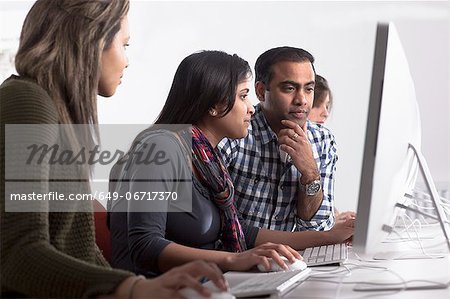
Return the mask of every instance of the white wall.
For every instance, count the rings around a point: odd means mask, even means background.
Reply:
[[[131,45],[128,51],[130,63],[116,97],[99,100],[100,123],[131,124],[151,123],[155,119],[163,105],[177,66],[184,57],[193,52],[204,49],[217,49],[240,55],[253,66],[258,55],[271,47],[286,45],[301,47],[310,51],[316,57],[316,71],[328,79],[334,93],[335,105],[328,125],[336,135],[339,147],[338,177],[336,187],[337,205],[341,210],[356,209],[367,112],[376,24],[380,20],[395,22],[409,61],[422,116],[423,143],[422,148],[435,180],[439,182],[450,182],[449,34],[449,7],[447,1],[439,2],[293,2],[154,2],[132,1],[130,15]],[[12,3],[1,1],[2,17],[13,12]],[[30,5],[25,3],[18,7],[26,11]],[[19,23],[23,22],[16,17],[10,22]],[[18,26],[8,26],[7,32]]]

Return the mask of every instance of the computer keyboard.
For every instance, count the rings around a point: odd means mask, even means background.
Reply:
[[[307,268],[303,270],[286,271],[263,273],[258,273],[252,277],[231,288],[230,293],[237,297],[245,297],[256,296],[273,295],[280,296],[297,285],[301,281],[307,278],[311,270],[312,269]]]
[[[321,246],[308,248],[301,252],[300,253],[303,257],[304,260],[308,266],[314,266],[331,264],[340,263],[346,261],[348,257],[348,249],[346,243],[337,244]]]

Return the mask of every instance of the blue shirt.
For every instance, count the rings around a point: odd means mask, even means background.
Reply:
[[[322,204],[312,219],[305,221],[296,216],[299,181],[301,174],[291,162],[286,162],[281,158],[277,136],[270,127],[261,110],[260,106],[256,104],[254,116],[251,121],[248,136],[242,139],[234,140],[225,138],[218,146],[235,185],[235,203],[242,216],[248,225],[267,229],[288,231],[297,230],[328,230],[334,225],[334,184],[336,164],[338,159],[335,139],[332,133],[325,127],[308,121],[307,126],[308,136],[321,178],[323,195]]]

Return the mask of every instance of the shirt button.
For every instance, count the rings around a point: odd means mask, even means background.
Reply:
[[[284,186],[283,185],[279,187],[281,188],[279,189],[284,190]]]
[[[258,183],[259,182],[259,178],[255,178],[254,183]]]

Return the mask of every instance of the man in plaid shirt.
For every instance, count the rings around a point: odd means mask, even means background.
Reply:
[[[328,230],[334,225],[334,176],[337,158],[335,138],[326,127],[308,121],[307,118],[313,102],[315,80],[314,59],[312,55],[303,49],[288,47],[279,47],[267,51],[258,58],[255,67],[255,90],[260,103],[256,106],[247,137],[239,140],[225,139],[218,145],[235,185],[235,204],[245,221],[254,226],[277,230]]]

